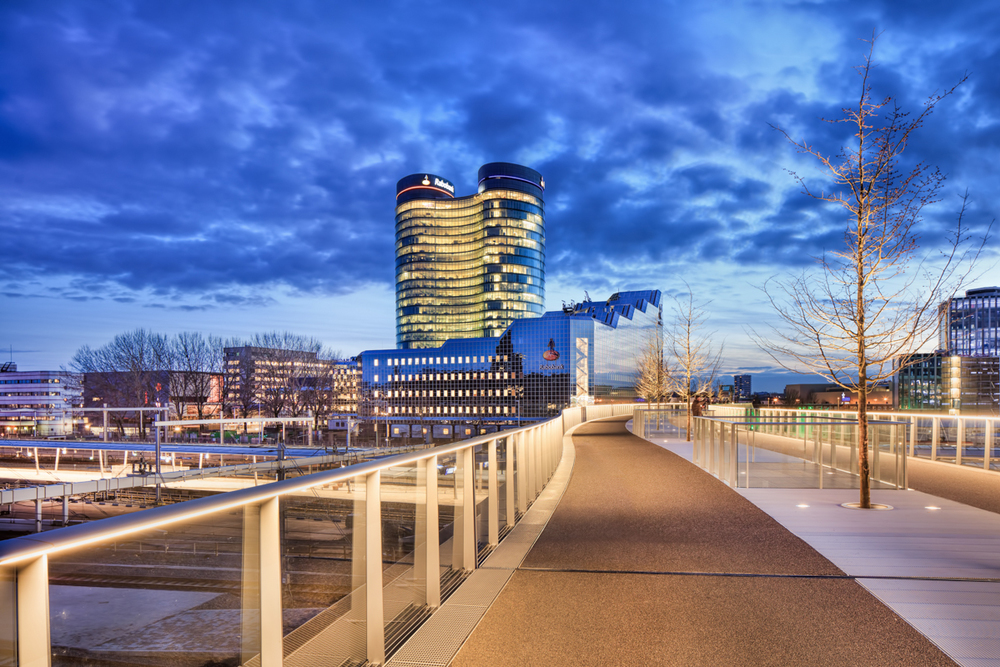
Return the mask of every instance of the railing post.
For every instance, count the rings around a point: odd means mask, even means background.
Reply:
[[[730,480],[730,484],[731,488],[737,488],[738,472],[738,425],[735,421],[732,425],[732,438],[730,452],[730,460],[727,469],[727,474]]]
[[[527,497],[528,479],[528,470],[526,450],[525,435],[525,431],[520,431],[515,435],[516,447],[516,459],[517,473],[516,477],[517,487],[517,509],[522,514],[527,511],[528,501]]]
[[[914,456],[916,440],[917,438],[917,428],[918,420],[916,416],[912,416],[910,418],[911,426],[910,424],[909,443],[909,456]]]
[[[700,465],[700,450],[702,438],[702,425],[701,420],[697,418],[693,418],[693,441],[692,462],[696,465]]]
[[[488,503],[489,507],[488,512],[488,538],[490,546],[495,547],[499,544],[499,508],[498,485],[497,454],[497,439],[491,439],[488,445]]]
[[[277,496],[260,503],[260,524],[259,537],[260,569],[261,667],[281,667],[283,660],[283,623],[281,586],[282,580],[280,546],[280,511],[279,498]]]
[[[532,435],[535,454],[536,472],[534,497],[537,498],[540,494],[547,480],[544,465],[543,449],[544,443],[542,436],[543,430],[543,426],[539,426],[534,429]]]
[[[525,463],[527,474],[527,491],[530,495],[530,500],[533,501],[536,496],[536,487],[535,478],[537,474],[535,462],[534,442],[532,436],[534,430],[533,428],[524,432],[525,458]]]
[[[467,571],[476,569],[477,546],[475,516],[476,504],[474,482],[475,469],[473,447],[467,447],[461,453],[463,464],[463,492],[462,496],[463,508],[462,518],[463,522],[463,566]]]
[[[985,470],[990,470],[990,463],[994,434],[994,423],[992,419],[986,418],[985,422],[984,443],[984,453],[983,466]]]
[[[17,666],[22,667],[49,667],[51,663],[51,645],[49,603],[49,588],[47,555],[42,555],[17,566],[16,585],[17,607]]]
[[[931,460],[936,462],[937,458],[938,445],[940,434],[940,427],[941,419],[938,417],[932,417],[932,431],[931,454]]]
[[[896,458],[897,464],[896,476],[897,488],[907,488],[901,485],[904,474],[905,460],[907,449],[907,434],[908,428],[906,424],[901,424],[897,426],[897,436],[899,440],[897,444]]]
[[[380,665],[385,662],[385,644],[383,606],[382,535],[380,492],[380,470],[368,474],[365,479],[366,486],[365,509],[365,582],[366,606],[367,661]]]
[[[540,466],[542,473],[540,480],[541,484],[540,489],[544,487],[550,476],[549,440],[548,436],[549,424],[544,424],[538,428]]]
[[[440,558],[437,477],[437,456],[433,455],[417,462],[418,488],[417,507],[415,519],[414,577],[417,591],[415,603],[433,608],[440,607]]]
[[[962,462],[963,449],[965,434],[965,420],[961,417],[956,417],[956,464],[961,466]]]
[[[514,453],[515,448],[514,443],[514,436],[508,436],[505,440],[505,522],[507,526],[512,528],[515,524],[516,518],[515,495]]]

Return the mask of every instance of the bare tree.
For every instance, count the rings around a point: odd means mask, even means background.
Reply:
[[[205,336],[196,332],[183,332],[170,339],[170,399],[174,405],[178,418],[183,419],[188,407],[193,405],[198,420],[206,418],[206,408],[212,398],[219,377],[217,358],[222,348],[222,340],[212,336]]]
[[[316,339],[286,332],[269,332],[256,335],[247,342],[253,349],[257,393],[264,409],[275,417],[285,414],[296,417],[304,412],[302,392],[304,387],[310,386],[310,379],[322,370],[319,355],[323,350],[322,343]]]
[[[685,299],[674,298],[675,305],[672,324],[664,330],[668,351],[673,360],[675,383],[675,390],[686,404],[686,437],[689,442],[692,438],[692,411],[696,400],[709,398],[720,369],[723,350],[722,344],[716,351],[712,342],[712,332],[706,331],[707,314],[704,310],[705,304],[696,304],[690,286],[686,282],[687,294]]]
[[[800,371],[805,367],[858,396],[858,459],[861,489],[860,507],[870,508],[867,397],[875,385],[893,376],[893,361],[901,367],[936,331],[939,304],[957,290],[968,275],[959,270],[976,259],[984,244],[972,244],[964,222],[965,200],[944,252],[930,260],[916,258],[922,209],[935,201],[945,176],[921,162],[902,172],[899,159],[916,132],[941,100],[952,94],[965,79],[943,93],[930,96],[920,113],[911,117],[889,96],[877,102],[872,93],[873,52],[877,36],[873,33],[864,62],[856,69],[861,78],[857,104],[843,109],[843,117],[825,122],[848,124],[853,138],[835,155],[827,155],[776,127],[800,152],[814,157],[830,180],[832,191],[812,189],[803,178],[793,174],[807,196],[839,207],[847,213],[843,248],[818,258],[819,270],[784,281],[772,279],[763,288],[785,327],[762,335],[750,330],[758,345],[786,369]]]
[[[664,347],[659,328],[649,333],[638,361],[638,369],[635,386],[636,393],[648,403],[659,403],[665,400],[672,392],[673,373],[668,361],[664,356]]]
[[[143,407],[168,403],[169,346],[165,336],[141,328],[117,335],[111,342],[97,349],[84,346],[76,352],[70,363],[70,369],[74,372],[83,374],[85,394],[90,397],[99,397],[110,406],[125,407]],[[124,422],[132,413],[113,413],[120,432],[124,435]],[[145,437],[144,420],[139,412],[138,429],[140,437]]]

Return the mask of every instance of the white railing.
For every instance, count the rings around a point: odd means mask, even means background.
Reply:
[[[884,421],[904,422],[908,423],[907,446],[909,456],[962,465],[981,467],[986,470],[996,469],[1000,464],[1000,453],[997,449],[996,437],[1000,427],[1000,417],[947,415],[936,413],[886,412],[868,412],[869,424]],[[856,419],[856,411],[833,411],[802,409],[762,409],[759,414],[792,419],[807,417]]]
[[[821,488],[832,485],[856,484],[858,475],[856,418],[823,413],[806,415],[799,411],[792,414],[755,414],[746,406],[713,406],[709,416],[694,417],[692,423],[692,462],[733,488],[749,488],[753,486],[782,486],[788,488]],[[879,420],[870,425],[869,480],[880,488],[906,489],[906,437],[908,422]],[[636,409],[633,421],[633,433],[650,440],[668,437],[684,438],[686,411],[683,405],[670,409]]]
[[[45,666],[53,664],[53,634],[59,634],[58,651],[76,660],[99,659],[102,651],[126,651],[107,642],[95,647],[69,645],[67,638],[86,636],[90,631],[71,627],[73,617],[101,614],[101,607],[61,599],[55,613],[49,597],[68,587],[49,584],[92,580],[95,571],[113,579],[123,571],[137,578],[146,568],[157,576],[155,588],[180,583],[229,591],[239,600],[238,623],[225,635],[237,644],[220,648],[217,637],[194,654],[202,663],[219,659],[264,667],[305,664],[318,641],[331,665],[351,660],[382,664],[409,623],[439,606],[454,582],[478,566],[478,559],[497,545],[541,491],[561,460],[564,433],[583,421],[631,413],[633,405],[599,405],[566,409],[559,417],[530,426],[391,457],[0,542],[0,665]],[[283,636],[283,602],[301,595],[314,608],[317,597],[334,603]],[[180,664],[178,654],[193,650],[165,648],[142,649],[144,664]],[[85,605],[68,615],[64,606]],[[298,512],[312,522],[292,521]]]
[[[840,473],[855,477],[859,477],[858,458],[857,420],[827,413],[805,415],[800,412],[793,415],[764,414],[722,418],[697,418],[694,427],[693,462],[715,475],[730,486],[748,488],[764,468],[785,466],[783,462],[758,462],[757,450],[769,450],[781,455],[813,464],[817,475],[797,474],[796,487],[824,488],[824,474]],[[868,454],[870,482],[884,488],[907,489],[905,438],[908,422],[882,420],[869,424],[869,439]],[[757,435],[772,437],[771,441],[758,442]],[[740,456],[741,436],[745,454]]]

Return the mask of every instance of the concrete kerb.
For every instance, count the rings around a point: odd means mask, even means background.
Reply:
[[[559,464],[545,488],[522,518],[499,545],[453,594],[414,634],[387,663],[385,667],[410,667],[417,664],[426,667],[447,667],[461,650],[538,539],[561,500],[571,479],[575,461],[575,450],[572,438],[578,429],[605,421],[622,421],[621,414],[577,424],[563,434],[563,452]],[[474,590],[475,596],[467,595]]]

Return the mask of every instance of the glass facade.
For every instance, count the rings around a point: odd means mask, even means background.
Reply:
[[[393,431],[407,432],[415,426],[468,423],[501,428],[553,416],[569,405],[634,400],[637,367],[649,335],[662,335],[662,315],[659,290],[617,293],[605,302],[585,302],[563,310],[545,313],[542,317],[514,320],[499,337],[481,337],[449,340],[436,348],[366,351],[361,354],[362,373],[360,414],[363,418],[392,425]]]
[[[899,409],[906,411],[942,411],[948,404],[942,393],[942,355],[935,353],[929,354],[916,354],[912,360],[912,364],[899,370],[896,375],[897,403]]]
[[[397,347],[401,349],[437,348],[453,338],[497,338],[517,319],[540,316],[544,310],[545,237],[544,224],[543,179],[539,173],[523,166],[506,163],[490,163],[480,168],[478,193],[456,199],[452,183],[433,174],[413,174],[397,182],[396,231],[396,267]]]
[[[993,356],[947,356],[938,352],[915,355],[912,364],[900,370],[896,376],[897,399],[900,410],[935,412],[968,415],[998,415],[1000,408],[1000,358]]]
[[[994,356],[1000,354],[1000,287],[988,287],[968,290],[965,297],[955,297],[942,304],[942,322],[939,347],[950,355],[971,356]]]

